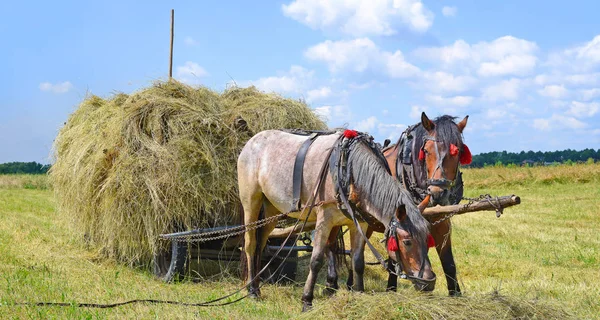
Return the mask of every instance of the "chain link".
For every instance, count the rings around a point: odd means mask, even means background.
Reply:
[[[287,215],[289,213],[281,213],[281,214],[252,222],[246,225],[237,226],[220,230],[194,234],[176,235],[161,235],[161,238],[176,241],[197,242],[199,243],[223,239],[243,234],[248,231],[254,230],[262,227],[278,219]]]
[[[430,224],[433,226],[445,221],[451,218],[462,210],[469,208],[472,204],[478,201],[486,200],[496,209],[497,217],[498,217],[502,214],[503,208],[497,203],[492,202],[493,197],[489,194],[484,194],[476,198],[462,197],[462,200],[468,200],[469,202],[463,205],[463,207],[454,211],[450,213],[438,220]],[[498,197],[496,197],[496,201],[498,201]]]

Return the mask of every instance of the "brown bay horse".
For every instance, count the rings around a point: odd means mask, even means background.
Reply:
[[[422,216],[406,190],[390,175],[381,152],[370,145],[369,140],[361,137],[345,137],[339,133],[318,136],[308,150],[302,175],[301,202],[306,203],[317,194],[317,204],[306,219],[316,223],[309,273],[302,296],[303,310],[311,309],[317,275],[322,266],[329,247],[328,241],[340,226],[348,226],[350,231],[352,264],[355,291],[363,291],[364,256],[365,240],[357,231],[359,227],[367,231],[368,224],[363,221],[357,222],[345,215],[338,207],[339,186],[334,169],[343,164],[330,151],[348,141],[344,166],[347,170],[347,195],[343,192],[349,203],[393,232],[397,245],[394,254],[397,261],[415,285],[422,284],[418,289],[432,291],[435,285],[435,278],[427,254],[428,223]],[[307,137],[274,130],[259,132],[248,141],[239,155],[237,168],[240,198],[244,211],[244,223],[248,225],[258,220],[261,215],[265,218],[272,217],[282,212],[289,212],[288,216],[304,220],[307,213],[306,207],[299,211],[293,208],[293,170],[296,154]],[[247,269],[246,283],[250,296],[260,297],[259,275],[260,255],[270,234],[277,225],[274,221],[257,230],[246,230],[244,247]],[[325,163],[329,163],[329,170],[325,171],[326,177],[319,176]],[[324,182],[316,193],[319,181]]]
[[[415,202],[421,210],[428,206],[456,204],[462,199],[462,175],[459,169],[459,164],[468,164],[471,160],[471,155],[469,149],[463,142],[462,133],[467,124],[468,116],[458,123],[454,122],[455,118],[447,115],[430,120],[423,111],[421,118],[421,122],[410,127],[404,132],[396,144],[387,148],[383,152],[387,160],[393,176],[401,182],[404,188],[410,192]],[[440,222],[432,221],[430,231],[446,277],[448,291],[451,296],[459,296],[461,292],[456,276],[456,269],[451,244],[451,223],[450,218]],[[388,282],[388,289],[394,290],[397,284],[397,277],[391,273]]]

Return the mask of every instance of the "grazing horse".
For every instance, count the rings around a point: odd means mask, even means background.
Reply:
[[[312,211],[294,208],[293,189],[293,175],[296,156],[307,137],[276,130],[267,130],[257,134],[248,141],[239,155],[237,167],[240,198],[244,211],[244,224],[250,224],[258,220],[260,216],[269,217],[288,212],[288,216],[316,223],[309,274],[302,294],[303,310],[312,308],[313,293],[317,275],[323,264],[329,238],[336,227],[346,225],[351,231],[351,250],[353,271],[356,282],[353,289],[364,292],[363,276],[365,239],[357,231],[358,227],[366,230],[368,225],[364,220],[354,221],[343,213],[338,202],[338,197],[344,196],[350,205],[393,232],[397,244],[395,255],[398,263],[415,284],[421,284],[420,289],[430,291],[434,289],[435,279],[427,254],[428,224],[412,201],[407,191],[390,175],[381,152],[372,146],[369,140],[362,135],[354,137],[338,133],[318,136],[305,155],[301,183],[300,200],[304,203],[316,195],[317,204]],[[258,298],[260,293],[258,270],[260,265],[260,256],[270,234],[276,226],[275,220],[258,230],[246,230],[244,246],[247,269],[246,283],[250,296]],[[334,171],[341,165],[348,169],[340,178]],[[339,179],[345,179],[346,191],[340,191]],[[335,155],[341,152],[346,155],[344,163]],[[320,175],[325,163],[329,163],[329,170]],[[320,190],[315,188],[323,181]]]
[[[403,133],[396,144],[387,148],[383,151],[394,177],[402,182],[403,187],[409,191],[421,210],[428,206],[456,204],[462,199],[462,175],[459,170],[459,164],[467,164],[471,162],[471,154],[468,148],[463,142],[462,133],[467,124],[468,116],[458,123],[454,122],[455,118],[447,115],[431,120],[423,112],[421,116],[421,122],[410,127]],[[432,221],[431,234],[446,277],[449,294],[453,296],[461,295],[460,287],[456,277],[456,268],[451,246],[451,223],[449,218],[438,223]],[[397,283],[397,277],[391,273],[388,282],[388,288],[394,290]]]

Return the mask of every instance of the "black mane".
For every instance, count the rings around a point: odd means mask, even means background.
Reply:
[[[354,184],[372,205],[380,209],[383,216],[391,219],[390,215],[394,215],[396,211],[401,205],[405,205],[407,215],[407,219],[402,225],[412,236],[418,238],[421,243],[425,242],[428,232],[428,223],[413,202],[410,193],[401,187],[400,183],[391,176],[386,169],[386,165],[384,158],[377,155],[373,152],[381,152],[372,149],[363,142],[359,142],[354,145],[349,155],[348,162],[351,168]]]

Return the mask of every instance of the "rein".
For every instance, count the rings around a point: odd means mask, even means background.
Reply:
[[[392,236],[398,245],[394,251],[396,259],[394,266],[394,270],[390,270],[387,265],[386,261],[365,235],[358,221],[357,215],[364,221],[373,227],[374,219],[378,224],[382,224],[377,221],[348,201],[349,187],[352,183],[351,168],[348,163],[348,157],[353,145],[362,141],[382,160],[388,173],[392,174],[383,155],[366,134],[358,133],[349,137],[345,132],[337,143],[336,151],[331,156],[336,168],[332,173],[336,190],[336,198],[338,201],[338,207],[342,212],[345,215],[353,221],[360,234],[375,257],[385,270],[402,278],[421,283],[421,284],[435,281],[435,278],[431,280],[423,279],[425,260],[427,256],[427,252],[422,252],[422,260],[418,277],[412,276],[406,273],[403,269],[401,259],[397,232],[397,228],[402,228],[400,221],[393,215],[389,224],[385,229],[384,233],[385,237],[383,241],[387,242]]]

